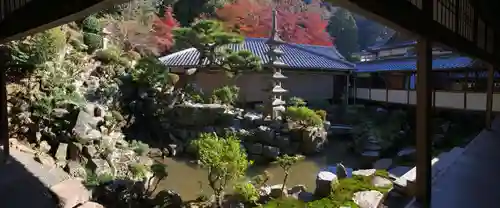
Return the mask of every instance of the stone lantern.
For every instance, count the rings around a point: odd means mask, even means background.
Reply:
[[[109,37],[112,33],[105,27],[104,27],[101,32],[103,42],[102,49],[104,50],[108,48],[109,42]]]
[[[284,52],[278,47],[284,43],[279,36],[278,31],[276,10],[273,8],[272,17],[272,26],[271,35],[266,42],[268,46],[269,50],[267,52],[268,60],[264,67],[271,69],[272,75],[270,81],[270,87],[265,90],[268,92],[269,98],[267,105],[267,116],[271,116],[271,120],[276,120],[281,114],[285,109],[285,102],[283,98],[283,94],[287,92],[282,85],[282,80],[288,78],[281,73],[281,68],[287,65],[280,60],[280,58]]]

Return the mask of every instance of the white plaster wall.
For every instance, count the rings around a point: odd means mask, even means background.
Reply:
[[[465,107],[463,106],[464,100],[464,96],[463,92],[449,92],[437,91],[435,96],[436,98],[435,104],[437,107],[450,108],[458,109],[462,109]]]
[[[386,90],[384,89],[371,89],[371,96],[372,100],[379,101],[384,101],[385,103],[386,99]]]
[[[234,84],[240,88],[240,100],[246,102],[261,102],[268,99],[269,94],[264,90],[270,86],[270,75],[261,73],[246,73],[241,75],[235,79],[231,79],[225,76],[225,74],[221,72],[217,72],[205,73],[204,72],[196,74],[195,83],[206,93],[211,93],[213,89],[221,87],[225,85],[230,85]],[[333,95],[333,74],[320,72],[304,72],[286,71],[282,73],[289,78],[282,81],[283,88],[287,89],[289,91],[283,96],[296,96],[308,100],[331,99]]]
[[[486,108],[486,94],[484,93],[476,93],[468,92],[467,95],[467,109],[476,110],[485,110]]]
[[[388,98],[389,102],[394,103],[398,103],[407,104],[407,94],[408,94],[406,90],[389,90],[388,93]]]
[[[356,97],[360,99],[369,99],[369,89],[367,88],[357,88],[356,91]]]

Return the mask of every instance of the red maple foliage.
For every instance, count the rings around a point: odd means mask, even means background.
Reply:
[[[160,51],[167,51],[173,46],[174,42],[174,38],[172,33],[173,29],[179,27],[179,23],[178,22],[174,17],[172,12],[173,12],[172,8],[168,6],[165,10],[164,16],[162,17],[155,17],[153,25],[154,33],[156,40],[157,43],[159,47]]]
[[[274,5],[268,0],[237,0],[232,3],[228,4],[217,10],[217,17],[223,21],[230,30],[237,31],[248,37],[269,37],[272,26],[272,9],[275,5],[277,12],[278,29],[281,38],[285,41],[294,43],[333,46],[332,39],[325,29],[329,21],[323,15],[327,10],[320,7],[320,0],[314,0],[310,3],[306,4],[301,0],[282,0]]]

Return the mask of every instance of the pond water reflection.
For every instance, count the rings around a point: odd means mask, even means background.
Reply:
[[[322,153],[317,155],[308,157],[293,166],[287,182],[288,187],[300,184],[305,185],[309,191],[313,191],[315,187],[315,183],[316,175],[320,169],[333,165],[341,161],[346,167],[357,168],[357,159],[353,154],[348,151],[347,142],[339,141],[332,141],[326,147]],[[185,160],[167,158],[159,161],[167,165],[169,176],[159,183],[158,190],[169,189],[175,191],[181,195],[185,201],[194,199],[201,193],[208,194],[212,194],[210,187],[208,186],[207,175],[207,171],[192,164]],[[266,169],[272,175],[267,184],[281,184],[284,176],[282,169],[276,165],[270,165],[266,166],[252,166],[248,171],[248,178],[260,174]]]

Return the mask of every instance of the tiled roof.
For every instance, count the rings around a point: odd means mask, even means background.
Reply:
[[[487,71],[478,71],[476,72],[469,72],[468,77],[471,78],[475,77],[477,72],[478,77],[482,78],[486,78],[487,76]],[[465,73],[453,73],[449,75],[451,76],[449,77],[456,78],[465,78]],[[500,73],[496,71],[494,73],[494,77],[500,77]]]
[[[285,68],[294,69],[308,69],[331,70],[349,70],[354,69],[354,64],[346,61],[334,47],[319,46],[311,45],[285,43],[279,47],[284,53],[281,59],[287,66]],[[197,50],[193,48],[189,48],[179,52],[162,57],[160,59],[166,66],[175,67],[196,67],[197,65],[199,54]],[[268,39],[262,38],[246,38],[242,44],[231,44],[226,46],[236,51],[241,50],[247,50],[253,52],[256,56],[260,57],[263,63],[267,63],[268,57],[266,54],[268,47],[264,42]]]
[[[364,62],[360,62],[356,64],[356,72],[370,72],[389,71],[393,71],[410,70],[408,71],[416,70],[416,57],[404,57],[406,58],[389,59],[368,61]],[[452,57],[438,57],[434,58],[432,62],[432,66],[433,70],[442,70],[463,68],[470,67],[476,62],[471,58],[459,56],[454,56]]]
[[[418,42],[414,40],[409,40],[411,41],[403,41],[387,44],[375,45],[368,48],[369,51],[376,51],[385,49],[389,49],[403,47],[412,46],[416,44]]]

